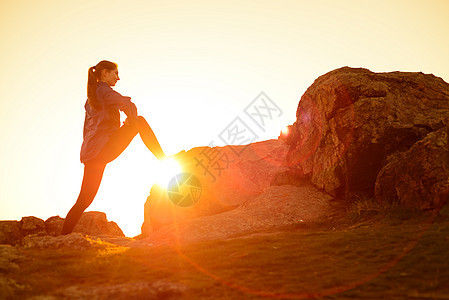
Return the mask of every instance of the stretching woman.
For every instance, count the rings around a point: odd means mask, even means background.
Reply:
[[[138,116],[135,104],[130,101],[130,97],[122,96],[111,88],[119,80],[117,64],[107,61],[101,61],[96,66],[89,68],[88,75],[87,94],[88,98],[84,106],[86,111],[85,116],[83,135],[83,142],[79,158],[84,165],[84,174],[80,193],[75,204],[67,214],[61,233],[63,235],[71,233],[84,211],[92,202],[100,185],[106,164],[112,161],[120,155],[138,133],[148,149],[160,160],[166,157],[151,128],[143,116]],[[124,124],[120,127],[120,114],[119,110],[123,111],[127,116]]]

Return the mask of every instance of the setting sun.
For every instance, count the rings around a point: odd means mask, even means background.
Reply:
[[[166,188],[173,177],[182,172],[182,168],[181,165],[173,158],[169,157],[159,162],[158,161],[157,168],[155,171],[156,175],[156,181],[161,187]]]

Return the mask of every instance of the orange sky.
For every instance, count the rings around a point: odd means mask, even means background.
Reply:
[[[104,58],[117,62],[121,79],[115,89],[124,95],[129,96],[153,128],[163,148],[169,155],[214,141],[216,145],[225,145],[217,137],[236,116],[244,117],[243,109],[263,90],[284,112],[264,131],[257,131],[260,140],[276,138],[280,127],[294,123],[297,104],[302,94],[318,76],[341,66],[364,67],[374,71],[420,71],[434,74],[449,82],[449,1],[368,1],[364,0],[344,1],[185,1],[90,1],[0,1],[0,60],[2,68],[0,75],[1,100],[0,121],[0,219],[19,219],[23,216],[32,215],[45,219],[56,214],[64,217],[78,196],[83,170],[79,157],[82,136],[87,69]],[[155,159],[137,136],[123,155],[107,166],[99,192],[89,210],[105,211],[109,219],[117,222],[128,236],[138,234],[143,220],[143,205],[155,178]]]

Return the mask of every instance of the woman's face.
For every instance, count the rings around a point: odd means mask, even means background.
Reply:
[[[105,69],[105,70],[102,71],[102,75],[100,81],[104,81],[105,82],[110,86],[115,86],[116,82],[120,79],[118,75],[118,69],[110,70]]]

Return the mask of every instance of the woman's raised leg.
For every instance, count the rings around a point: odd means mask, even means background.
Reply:
[[[138,132],[146,147],[159,159],[164,159],[165,155],[154,133],[144,117],[138,116],[137,122],[130,123],[128,117],[124,124],[126,125],[121,126],[110,138],[102,150],[92,162],[106,164],[116,159],[128,146]]]
[[[84,172],[82,184],[80,192],[77,200],[75,204],[68,213],[65,219],[61,233],[63,235],[70,234],[79,220],[81,216],[85,210],[92,202],[97,192],[101,182],[104,171],[106,164],[86,164],[84,168]]]
[[[154,133],[144,117],[140,116],[138,116],[138,131],[141,138],[144,143],[149,150],[155,155],[157,159],[164,159],[166,156],[161,147]]]

